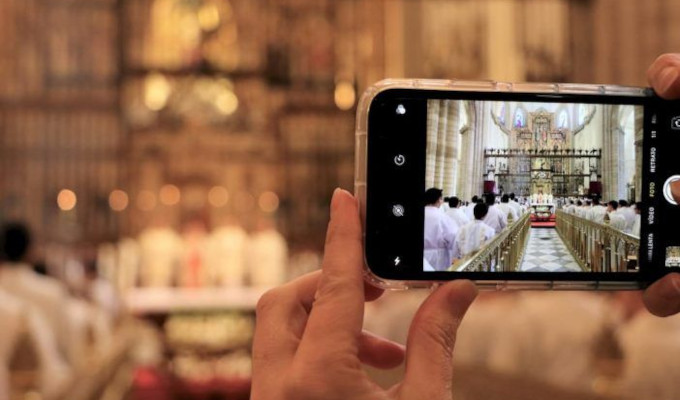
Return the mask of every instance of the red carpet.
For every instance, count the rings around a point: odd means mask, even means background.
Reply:
[[[553,221],[536,221],[531,223],[531,227],[534,228],[554,228],[556,225],[557,224]]]

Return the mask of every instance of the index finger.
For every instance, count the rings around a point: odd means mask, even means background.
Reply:
[[[303,356],[308,355],[321,356],[320,352],[327,349],[356,350],[363,325],[364,295],[362,234],[357,203],[353,196],[344,190],[336,189],[331,204],[331,216],[327,235],[321,275],[315,298],[299,350]]]
[[[649,83],[660,97],[668,99],[675,99],[680,98],[680,54],[663,54],[656,59],[647,71],[647,78]]]

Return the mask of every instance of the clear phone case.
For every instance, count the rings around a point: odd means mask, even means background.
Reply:
[[[374,84],[363,93],[357,108],[355,138],[355,172],[354,193],[359,202],[361,219],[365,234],[366,202],[368,113],[371,102],[381,92],[390,89],[406,89],[452,91],[511,93],[548,93],[617,96],[647,97],[652,95],[651,89],[639,87],[566,83],[519,83],[487,81],[444,80],[424,79],[385,79]],[[644,286],[642,281],[573,281],[555,280],[519,281],[505,280],[476,280],[475,284],[481,289],[494,290],[622,290],[639,289]],[[424,280],[408,281],[383,279],[372,272],[366,263],[364,263],[364,275],[366,280],[376,286],[386,289],[403,290],[411,288],[429,288],[437,286],[443,282],[439,280]]]

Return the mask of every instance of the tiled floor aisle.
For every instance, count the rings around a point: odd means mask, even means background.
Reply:
[[[580,268],[560,238],[556,230],[551,228],[532,228],[530,232],[530,238],[520,270],[530,272],[581,272]]]

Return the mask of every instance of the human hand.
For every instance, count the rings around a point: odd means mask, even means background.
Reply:
[[[256,327],[253,348],[253,380],[251,400],[414,399],[451,399],[452,355],[456,332],[462,318],[477,292],[473,284],[468,281],[452,281],[438,288],[425,300],[412,321],[406,347],[376,336],[362,330],[365,302],[379,297],[382,291],[364,284],[363,273],[364,260],[361,228],[356,200],[348,192],[337,189],[331,203],[331,217],[327,233],[322,270],[304,276],[266,293],[258,303],[256,314]],[[367,376],[361,367],[362,363],[381,368],[393,368],[406,358],[405,376],[402,382],[387,390],[380,387]]]
[[[667,275],[651,285],[646,289],[643,297],[646,306],[651,313],[660,316],[668,316],[680,312],[680,274],[674,273]],[[680,54],[665,54],[657,58],[647,71],[647,78],[650,84],[659,96],[666,99],[680,99]],[[674,188],[674,195],[678,188]]]

